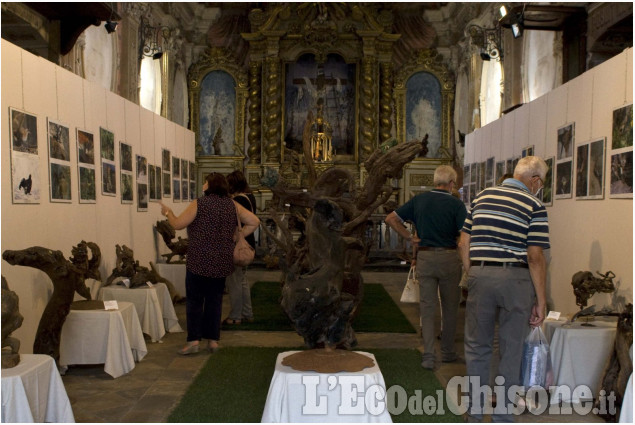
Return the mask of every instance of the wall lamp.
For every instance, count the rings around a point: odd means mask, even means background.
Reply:
[[[514,11],[508,11],[506,6],[502,5],[499,9],[500,16],[499,21],[502,27],[509,28],[512,30],[513,37],[518,38],[522,36],[525,28],[524,24],[525,4],[520,12]]]
[[[108,34],[114,33],[116,29],[118,24],[116,21],[113,21],[114,15],[114,5],[111,1],[110,8],[111,14],[109,19],[108,19],[104,25],[105,28]]]
[[[499,61],[503,56],[501,40],[499,27],[493,28],[484,28],[477,25],[472,25],[468,27],[468,32],[471,38],[473,44],[481,48],[480,58],[485,61],[494,60]]]
[[[163,42],[170,37],[171,30],[168,26],[156,27],[148,25],[142,20],[140,27],[140,40],[141,38],[140,58],[144,57],[151,57],[155,60],[161,59],[164,53]]]

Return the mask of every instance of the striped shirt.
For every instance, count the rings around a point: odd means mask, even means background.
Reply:
[[[546,209],[539,200],[530,194],[525,185],[515,179],[506,179],[501,186],[487,188],[478,194],[474,200],[463,227],[462,231],[471,235],[470,244],[470,259],[480,261],[513,262],[527,263],[527,246],[538,246],[544,249],[550,248],[549,237],[548,219]]]

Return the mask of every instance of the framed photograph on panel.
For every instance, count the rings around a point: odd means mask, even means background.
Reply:
[[[162,196],[165,197],[171,197],[171,177],[170,172],[165,172],[165,170],[162,174]]]
[[[506,162],[505,167],[505,173],[508,173],[513,174],[513,159],[511,158],[504,161]]]
[[[470,168],[469,164],[463,167],[463,182],[464,184],[468,184],[470,181]]]
[[[96,203],[96,192],[95,169],[94,165],[85,167],[80,165],[79,168],[79,203]]]
[[[478,180],[479,170],[479,166],[477,163],[473,163],[471,164],[470,165],[470,183],[473,184],[477,182]]]
[[[78,162],[82,164],[88,164],[94,167],[95,163],[94,137],[93,134],[76,128],[76,134],[78,154]]]
[[[180,159],[175,157],[172,157],[172,176],[178,178],[180,177]]]
[[[495,176],[494,178],[497,184],[498,184],[501,177],[505,174],[504,169],[505,171],[505,161],[500,161],[496,162],[495,172]]]
[[[542,197],[542,201],[545,206],[553,206],[553,175],[554,157],[550,157],[545,159],[548,169],[543,184]]]
[[[133,169],[132,152],[132,146],[120,141],[120,166],[122,171],[127,171],[132,173]]]
[[[576,199],[604,199],[604,178],[605,172],[604,168],[605,156],[605,138],[596,140],[576,146]]]
[[[188,161],[184,159],[181,159],[181,179],[184,180],[188,180]]]
[[[149,197],[149,201],[153,201],[157,200],[156,187],[156,171],[154,165],[148,165],[148,185]]]
[[[589,144],[583,144],[576,147],[576,153],[575,192],[576,199],[581,198],[586,198],[588,187],[588,164]]]
[[[176,202],[180,202],[181,198],[180,191],[181,186],[180,184],[180,180],[174,177],[172,187],[173,185],[173,201]]]
[[[141,183],[137,182],[137,200],[138,198],[137,207],[137,211],[144,212],[148,210],[148,190],[147,183]]]
[[[513,174],[516,167],[520,158],[518,157],[514,157],[512,160],[512,165],[510,173],[512,173]]]
[[[172,156],[172,179],[173,201],[178,203],[181,199],[181,194],[180,196],[181,191],[180,174],[181,176],[180,170],[180,166],[181,162],[179,158]]]
[[[572,188],[572,160],[566,160],[568,161],[563,161],[556,164],[556,175],[555,186],[556,188],[555,199],[564,199],[571,198],[572,194],[571,192]]]
[[[155,182],[156,200],[160,200],[162,197],[162,185],[161,181],[162,173],[162,168],[157,165],[156,167],[155,165],[156,177]]]
[[[41,180],[39,170],[39,165],[37,133],[37,116],[12,108],[10,108],[10,131],[12,136],[11,149],[11,174],[12,202],[16,204],[39,204],[41,191]]]
[[[162,149],[162,167],[164,171],[169,172],[171,169],[171,158],[170,151],[166,149]]]
[[[70,139],[69,128],[63,125],[48,119],[49,158],[54,159],[70,163]]]
[[[569,159],[573,157],[574,141],[575,141],[574,132],[575,128],[574,123],[571,123],[559,128],[557,131],[557,160]]]
[[[101,158],[111,161],[115,161],[114,146],[114,133],[106,129],[100,127],[100,144]]]
[[[485,184],[486,182],[486,161],[484,161],[480,163],[478,188],[479,191],[483,190],[486,186]]]
[[[190,180],[190,188],[189,192],[190,196],[190,201],[194,200],[196,197],[196,184],[194,181]]]
[[[487,181],[492,181],[494,180],[495,164],[495,157],[491,157],[486,160],[485,179]]]
[[[187,201],[188,201],[189,197],[188,192],[189,194],[189,180],[186,180],[184,179],[182,180],[181,181],[182,188],[181,193],[181,198],[184,202]]]
[[[12,151],[38,155],[37,124],[37,116],[10,107],[10,125],[12,137]]]
[[[71,189],[71,178],[70,165],[62,164],[54,162],[50,162],[50,192],[51,202],[57,202],[70,203],[72,202]]]
[[[111,161],[106,160],[102,158],[102,194],[108,196],[116,196],[116,168],[115,164]]]
[[[529,156],[533,156],[534,150],[534,145],[530,145],[530,146],[525,147],[522,149],[521,158],[524,157]]]
[[[133,204],[133,194],[134,190],[133,181],[133,177],[132,173],[128,172],[121,172],[121,204]]]
[[[609,198],[633,198],[633,104],[618,108],[613,111],[613,122],[611,148],[610,175],[610,179]]]
[[[148,180],[148,168],[147,159],[140,155],[136,155],[136,163],[137,167],[136,174],[137,183],[142,183],[147,184]]]
[[[195,163],[193,162],[189,162],[189,179],[192,181],[196,181],[195,167]]]

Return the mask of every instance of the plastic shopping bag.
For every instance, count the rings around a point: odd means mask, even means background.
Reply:
[[[419,283],[416,277],[416,270],[414,264],[410,269],[408,275],[407,281],[401,296],[400,301],[406,303],[418,303],[420,300],[420,296]]]
[[[547,388],[553,384],[553,372],[550,357],[549,345],[543,332],[540,327],[534,327],[525,340],[523,349],[522,368],[522,382],[526,389],[528,389],[533,386],[538,386]]]

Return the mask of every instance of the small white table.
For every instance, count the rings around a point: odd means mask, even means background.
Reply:
[[[20,354],[21,361],[17,366],[7,369],[2,369],[2,423],[15,422],[38,422],[71,423],[75,422],[71,406],[66,392],[53,358],[47,355],[37,354]]]
[[[616,322],[595,320],[592,327],[582,326],[582,322],[576,322],[563,326],[565,321],[546,321],[544,325],[545,335],[550,344],[551,359],[554,375],[554,386],[567,386],[570,390],[559,393],[552,393],[551,403],[565,402],[580,403],[582,398],[573,390],[578,386],[585,385],[589,387],[594,398],[599,396],[601,380],[613,349],[616,333]]]
[[[284,358],[299,351],[287,351],[278,355],[261,422],[289,423],[308,422],[318,422],[333,423],[340,422],[391,423],[392,420],[387,408],[372,413],[365,405],[364,397],[377,391],[383,394],[385,402],[386,385],[380,370],[373,355],[365,352],[357,352],[374,360],[376,365],[358,372],[320,373],[309,371],[297,371],[281,363]],[[352,395],[355,399],[351,404],[362,408],[360,412],[352,414],[339,414],[339,408],[342,403],[342,387],[346,395],[351,385],[345,383],[362,377],[364,388],[355,389],[363,393]],[[375,397],[371,395],[370,400],[374,401]],[[344,405],[349,410],[345,400]],[[307,413],[303,413],[303,406]]]
[[[68,365],[81,364],[104,364],[104,371],[114,378],[118,377],[134,369],[136,361],[140,361],[147,353],[147,349],[137,314],[134,305],[128,302],[118,302],[119,309],[110,311],[102,310],[72,310],[67,317],[62,329],[59,366],[65,369]]]
[[[145,286],[132,289],[117,285],[110,286],[102,288],[99,294],[99,299],[104,300],[112,300],[132,302],[134,305],[140,320],[143,332],[151,337],[152,342],[157,342],[165,335],[166,331],[174,333],[183,331],[179,324],[167,287],[164,283],[158,283],[151,287]]]
[[[155,266],[160,276],[166,279],[172,283],[181,297],[186,297],[186,289],[185,285],[186,271],[186,264],[180,264],[156,263]]]

